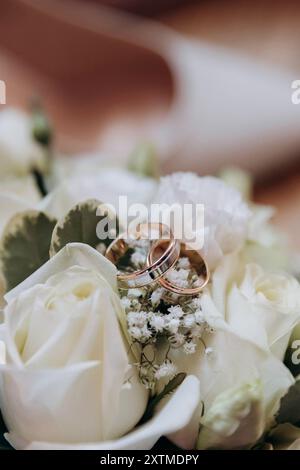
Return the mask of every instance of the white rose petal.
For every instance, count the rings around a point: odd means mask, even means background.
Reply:
[[[0,187],[1,189],[0,194],[7,195],[20,200],[24,204],[32,206],[36,205],[41,199],[41,195],[38,189],[35,181],[32,175],[29,174],[21,177],[12,177],[0,178]]]
[[[43,148],[35,142],[32,136],[31,123],[29,116],[19,110],[11,108],[5,108],[0,114],[0,151],[1,175],[11,175],[20,176],[25,175],[30,172],[32,168],[36,168],[42,171],[46,165],[46,157]]]
[[[207,292],[214,309],[210,308],[209,315],[213,317],[221,316],[236,333],[253,342],[258,346],[274,354],[282,360],[293,328],[300,320],[300,286],[298,281],[288,273],[266,270],[256,264],[249,264],[245,266],[243,257],[238,254],[233,254],[225,257],[213,274],[210,288]],[[213,318],[207,318],[208,313],[206,311],[206,320],[211,323]]]
[[[75,244],[66,248],[7,296],[8,305],[5,309],[5,334],[7,366],[2,369],[2,411],[9,430],[25,439],[69,443],[100,441],[119,437],[133,428],[143,414],[147,401],[147,392],[139,382],[136,369],[131,367],[127,353],[129,346],[118,325],[118,319],[124,315],[119,299],[115,292],[116,282],[116,272],[114,266],[101,255],[87,246]],[[123,389],[123,385],[129,378],[132,390]],[[77,257],[77,265],[71,266]]]
[[[248,384],[243,384],[237,387],[233,387],[229,388],[218,396],[207,412],[203,420],[198,440],[197,448],[202,449],[216,448],[214,449],[238,449],[255,443],[257,439],[264,431],[264,424],[263,393],[262,386],[258,380]]]
[[[78,444],[54,443],[37,441],[29,442],[12,433],[5,436],[12,446],[17,449],[36,450],[140,450],[151,449],[158,439],[163,435],[174,434],[190,423],[200,400],[200,392],[198,379],[189,375],[173,394],[170,399],[153,418],[148,423],[119,439],[112,441],[84,443]],[[185,436],[184,441],[187,446],[192,446],[193,442],[188,440],[188,436]],[[189,399],[185,400],[188,395]]]
[[[52,174],[49,180],[49,185],[51,189],[71,177],[78,177],[89,176],[97,174],[104,169],[109,166],[109,161],[106,155],[100,152],[90,153],[82,153],[66,156],[57,154],[52,163]]]

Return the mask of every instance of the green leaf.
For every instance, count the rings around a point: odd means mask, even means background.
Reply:
[[[6,282],[6,288],[9,290],[15,287],[29,276],[45,263],[49,258],[49,250],[52,233],[56,220],[50,218],[45,214],[41,212],[32,210],[23,212],[15,215],[7,224],[2,237],[0,245],[0,255],[1,269]]]
[[[187,373],[179,373],[172,379],[171,379],[161,392],[155,396],[151,399],[150,399],[146,410],[141,420],[141,424],[151,419],[154,413],[155,409],[161,400],[163,399],[172,393],[179,387],[186,377]]]
[[[146,143],[142,143],[136,147],[132,154],[130,155],[128,165],[128,169],[133,172],[140,176],[156,178],[159,178],[160,174],[159,162],[154,148],[151,144]]]
[[[296,424],[300,422],[300,379],[295,384],[291,386],[287,394],[282,398],[279,411],[277,415],[276,420],[278,424],[287,423]]]
[[[111,243],[113,235],[105,239],[101,239],[99,231],[97,235],[98,224],[106,218],[108,214],[97,215],[97,210],[101,207],[105,208],[106,206],[99,201],[91,199],[78,204],[68,212],[66,216],[56,224],[52,236],[50,251],[50,256],[53,256],[69,243],[75,242],[79,242],[87,244],[95,249],[100,243],[104,243],[107,247]],[[118,218],[110,211],[108,215],[112,225],[116,230],[117,234],[119,230]],[[106,229],[109,226],[105,225]]]

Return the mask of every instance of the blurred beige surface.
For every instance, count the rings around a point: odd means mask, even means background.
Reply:
[[[79,28],[75,43],[71,44],[74,57],[72,69],[64,67],[64,58],[69,52],[71,37],[68,33],[69,25],[49,20],[41,22],[38,15],[34,18],[28,16],[15,0],[2,0],[0,39],[1,47],[9,46],[9,55],[2,51],[0,58],[1,75],[9,84],[9,104],[24,103],[33,86],[39,94],[47,96],[47,107],[51,113],[55,109],[57,125],[75,141],[67,141],[71,149],[86,150],[85,142],[91,141],[100,123],[105,127],[118,112],[120,123],[126,121],[128,104],[135,100],[138,119],[149,108],[149,122],[140,125],[151,126],[152,120],[162,119],[172,97],[170,79],[163,63],[157,64],[157,58],[145,57],[145,67],[138,69],[135,64],[145,55],[145,51],[133,50],[124,44],[123,57],[132,57],[124,79],[132,86],[120,90],[118,72],[122,67],[118,63],[114,74],[110,73],[114,66],[105,52],[113,50],[113,41],[109,41],[109,50],[106,44],[96,40],[93,33],[83,35]],[[266,63],[282,66],[295,72],[295,79],[300,78],[300,61],[298,51],[300,32],[300,4],[292,0],[274,2],[268,1],[205,1],[183,6],[160,15],[157,19],[189,37],[193,37],[219,45],[224,45]],[[300,199],[300,163],[280,177],[259,185],[256,194],[257,200],[276,205],[278,209],[277,223],[289,232],[293,245],[300,248],[300,242],[297,235],[300,227],[298,203]],[[30,38],[31,44],[29,48],[24,36],[24,44],[17,33],[31,30],[32,21],[39,25],[38,33]],[[55,60],[51,60],[50,37],[56,41]],[[79,46],[90,53],[77,56],[76,51]],[[14,55],[22,55],[22,62],[13,60]],[[82,69],[86,70],[84,88],[82,82]],[[80,120],[71,119],[80,110]],[[17,10],[20,23],[15,22],[14,16]],[[100,74],[102,79],[100,88],[96,77]],[[83,126],[85,141],[82,145],[81,136]],[[38,71],[32,64],[39,64]],[[111,76],[116,76],[116,81],[112,80]],[[155,107],[155,114],[150,114]]]
[[[275,181],[263,184],[257,187],[255,196],[257,201],[266,204],[274,205],[277,210],[274,220],[279,227],[285,232],[287,233],[292,247],[299,251],[300,247],[300,174],[300,168],[298,166],[289,173],[275,179]]]
[[[290,0],[273,2],[269,0],[255,1],[246,0],[236,1],[235,0],[201,2],[196,5],[190,5],[161,17],[162,21],[186,35],[228,46],[235,50],[239,50],[263,61],[267,61],[272,64],[278,64],[295,71],[295,79],[300,79],[300,56],[299,51],[300,29],[300,2]],[[274,205],[277,209],[275,221],[284,231],[288,232],[289,238],[293,247],[300,249],[300,154],[297,159],[299,162],[270,181],[260,183],[257,187],[255,197],[258,202]]]
[[[183,34],[226,46],[238,51],[245,52],[257,59],[284,66],[299,72],[300,64],[299,48],[300,30],[300,3],[295,0],[262,0],[258,1],[242,0],[237,1],[231,0],[211,0],[209,1],[200,1],[196,4],[188,5],[161,16],[161,20]]]

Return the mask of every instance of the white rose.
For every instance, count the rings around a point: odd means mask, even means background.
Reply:
[[[25,175],[30,172],[32,168],[36,168],[42,171],[46,165],[46,157],[43,148],[35,142],[32,136],[30,118],[22,111],[11,108],[5,108],[0,114],[0,156],[1,176],[11,175],[20,176]]]
[[[9,433],[6,437],[15,448],[45,449],[96,448],[150,448],[163,433],[175,431],[188,423],[199,399],[198,383],[195,378],[189,378],[178,390],[166,408],[146,426],[122,438],[124,434],[133,429],[145,411],[148,393],[139,381],[136,368],[132,365],[138,358],[126,355],[130,348],[123,325],[124,315],[116,289],[116,268],[95,250],[84,244],[70,244],[20,285],[6,296],[7,304],[2,334],[6,349],[6,364],[0,366],[1,408]],[[185,409],[179,404],[183,402],[182,395],[191,392],[195,394],[192,404]],[[179,413],[174,417],[174,407],[178,407]]]
[[[203,300],[202,311],[213,329],[213,333],[205,333],[202,338],[203,342],[198,347],[196,352],[189,356],[178,350],[173,350],[169,355],[179,371],[197,376],[201,385],[201,397],[204,407],[204,416],[199,409],[198,416],[198,422],[200,426],[200,434],[190,424],[188,428],[190,433],[194,432],[194,441],[199,449],[210,448],[222,448],[226,449],[247,448],[255,443],[268,428],[272,425],[282,397],[294,382],[294,378],[281,361],[231,330],[213,304],[210,297],[206,296]],[[182,445],[184,438],[183,432],[179,432],[175,437],[169,436],[176,444]],[[208,352],[205,352],[204,343]]]
[[[132,204],[138,203],[147,205],[153,197],[157,187],[156,181],[150,178],[146,178],[140,177],[124,169],[100,169],[91,173],[87,173],[83,172],[69,178],[54,189],[40,204],[40,209],[57,218],[63,217],[72,207],[78,203],[88,199],[97,199],[101,202],[114,205],[118,214],[119,196],[127,196],[128,207]],[[121,219],[128,214],[119,214]]]
[[[4,414],[9,430],[15,434],[31,441],[37,440],[67,443],[102,441],[120,437],[134,427],[144,412],[147,401],[147,392],[139,382],[136,369],[130,365],[130,360],[127,356],[128,345],[122,335],[118,322],[123,313],[119,298],[103,274],[109,269],[106,258],[101,258],[98,272],[78,266],[71,267],[50,277],[44,284],[39,284],[23,291],[8,303],[4,313],[6,330],[7,366],[14,366],[3,374]],[[6,398],[11,391],[11,384],[15,384],[16,389],[13,402]],[[31,399],[24,402],[24,396]]]
[[[239,255],[228,255],[214,273],[212,287],[212,296],[219,310],[223,315],[227,323],[233,331],[256,344],[260,347],[275,354],[282,361],[294,326],[300,321],[300,286],[297,280],[285,272],[275,272],[264,270],[261,266],[252,263],[243,267]]]
[[[269,428],[279,407],[280,399],[294,382],[292,375],[282,362],[289,338],[294,326],[299,320],[299,306],[300,296],[299,285],[295,279],[287,275],[268,273],[255,264],[244,267],[238,254],[225,256],[213,275],[211,284],[202,295],[201,300],[202,315],[214,332],[205,332],[196,353],[192,355],[185,355],[179,350],[172,352],[169,356],[175,363],[178,370],[197,376],[201,384],[201,397],[204,404],[204,417],[198,419],[202,425],[198,441],[199,448],[220,448],[248,447],[254,444],[265,430]],[[180,444],[180,436],[174,441]],[[219,421],[221,414],[225,421]]]
[[[8,177],[0,180],[0,185],[1,189],[0,194],[4,193],[20,200],[25,204],[33,206],[38,203],[41,199],[41,195],[38,189],[33,176],[29,174],[21,177]]]
[[[213,448],[222,449],[238,449],[255,442],[259,436],[263,434],[264,428],[263,391],[261,382],[257,380],[249,384],[245,383],[241,385],[232,387],[227,389],[218,395],[201,422],[201,429],[199,434],[197,447],[200,449]]]
[[[291,271],[291,263],[287,240],[277,227],[272,224],[272,218],[275,212],[274,208],[270,206],[252,204],[251,206],[252,214],[249,220],[247,241],[243,249],[242,254],[245,262],[255,262],[267,269],[282,269]]]
[[[153,202],[163,204],[167,204],[171,205],[177,203],[183,206],[185,204],[204,204],[204,246],[202,250],[203,255],[206,259],[210,268],[214,268],[218,263],[224,254],[237,250],[244,243],[247,233],[247,223],[250,216],[250,212],[247,204],[243,201],[239,192],[229,186],[219,179],[212,177],[199,177],[195,174],[191,173],[175,173],[161,179],[157,194]],[[190,222],[185,220],[184,223],[187,224]],[[184,227],[186,231],[188,227]]]

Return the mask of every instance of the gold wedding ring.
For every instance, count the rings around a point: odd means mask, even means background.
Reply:
[[[117,265],[121,257],[125,255],[129,248],[129,244],[125,240],[139,240],[144,239],[149,240],[156,245],[158,241],[165,243],[165,249],[155,261],[149,263],[143,268],[132,273],[117,273],[118,285],[121,289],[137,288],[146,286],[158,280],[168,272],[175,264],[179,257],[180,247],[180,243],[174,239],[172,231],[165,225],[161,223],[144,223],[138,225],[132,234],[124,233],[118,236],[109,246],[106,251],[105,255],[113,264]],[[153,238],[153,232],[157,232],[156,238]]]
[[[188,258],[191,265],[195,270],[198,276],[198,285],[194,287],[189,288],[185,288],[175,284],[165,277],[161,277],[157,280],[161,285],[163,287],[169,291],[178,295],[196,295],[203,290],[209,281],[210,275],[208,267],[205,261],[202,257],[199,252],[193,249],[189,248],[187,244],[180,242],[180,251],[179,256]],[[157,240],[151,247],[148,256],[148,264],[151,265],[154,263],[156,258],[161,256],[161,252],[165,251],[165,240]]]

